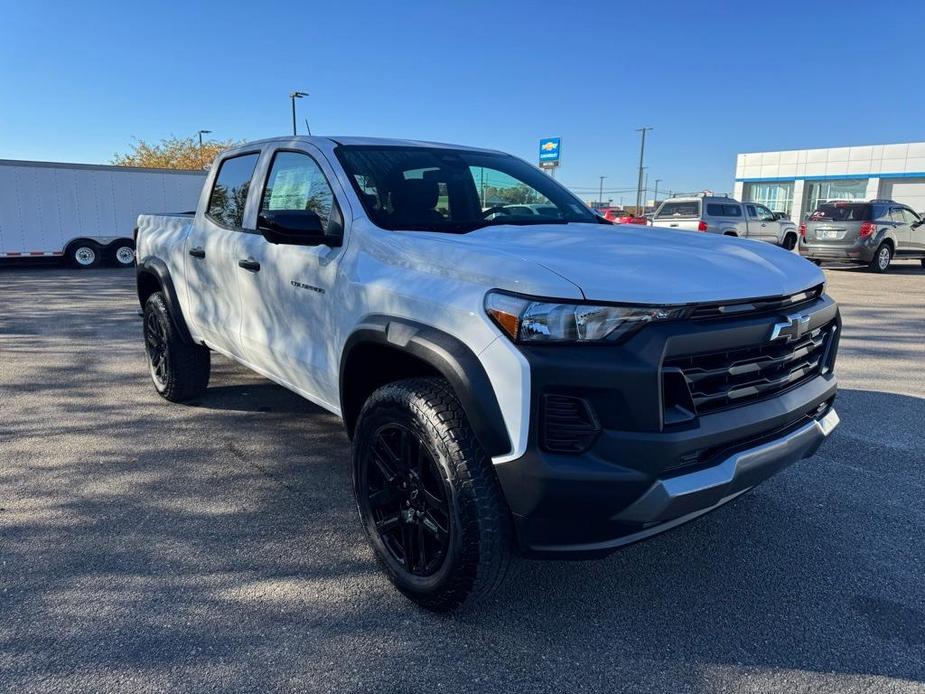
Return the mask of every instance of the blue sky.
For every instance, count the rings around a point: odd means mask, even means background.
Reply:
[[[656,177],[673,189],[731,191],[736,152],[925,140],[925,38],[925,2],[788,2],[506,2],[272,2],[31,2],[0,0],[0,158],[106,162],[136,137],[151,140],[210,128],[220,138],[254,139],[290,131],[289,91],[302,88],[312,94],[299,105],[316,134],[354,134],[439,140],[499,148],[534,161],[541,136],[562,137],[561,180],[580,191],[596,189],[599,175],[606,175],[605,190],[635,186],[639,126],[654,126],[647,148],[650,189]]]

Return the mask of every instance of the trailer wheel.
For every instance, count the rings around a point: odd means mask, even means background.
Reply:
[[[78,241],[69,246],[65,253],[65,257],[72,266],[81,269],[86,269],[98,267],[102,260],[102,255],[100,246],[92,241]]]
[[[135,253],[134,244],[129,239],[121,239],[111,244],[108,249],[111,261],[116,267],[125,268],[134,266],[135,262]]]

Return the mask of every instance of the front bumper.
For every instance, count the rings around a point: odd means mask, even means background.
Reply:
[[[651,326],[623,345],[522,349],[531,367],[532,390],[531,421],[527,452],[517,459],[494,466],[512,513],[520,550],[526,556],[554,558],[595,557],[689,521],[740,495],[792,463],[812,455],[839,422],[833,407],[838,382],[830,368],[788,389],[744,404],[701,414],[687,421],[665,423],[661,382],[663,365],[674,353],[755,343],[758,334],[766,341],[775,318],[766,316],[692,324]],[[548,393],[569,393],[587,400],[601,427],[592,444],[580,453],[551,452],[544,442],[540,424],[544,396]],[[813,321],[838,325],[837,308],[826,296],[807,311],[813,312]],[[837,330],[831,348],[831,360],[837,348]]]
[[[766,443],[730,455],[717,464],[698,471],[657,480],[640,498],[615,517],[621,520],[643,524],[662,523],[687,519],[714,508],[748,490],[794,462],[811,456],[840,422],[835,409],[829,409],[827,413],[806,423],[790,432]]]

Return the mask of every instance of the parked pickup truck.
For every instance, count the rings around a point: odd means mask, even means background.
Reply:
[[[223,154],[214,162],[194,216],[140,216],[137,231],[137,286],[149,372],[158,393],[171,402],[206,397],[212,351],[231,358],[341,417],[352,443],[353,480],[360,519],[382,569],[401,592],[429,610],[446,610],[498,586],[512,552],[534,557],[598,556],[689,521],[741,495],[788,465],[811,455],[836,426],[834,365],[840,329],[839,312],[816,265],[768,244],[746,244],[720,236],[611,225],[536,167],[504,153],[464,147],[377,139],[294,137],[253,142]],[[541,206],[527,214],[493,215],[482,181]]]
[[[681,198],[670,198],[660,205],[653,218],[652,225],[682,230],[708,232],[722,235],[743,237],[766,241],[792,251],[798,243],[798,229],[796,224],[760,204],[750,202],[742,203],[732,198],[719,196],[696,196]]]

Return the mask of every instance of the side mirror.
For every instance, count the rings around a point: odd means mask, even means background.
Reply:
[[[312,210],[287,210],[285,211],[264,211],[258,215],[257,228],[268,242],[276,244],[301,245],[318,245],[329,242],[321,218]]]

